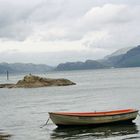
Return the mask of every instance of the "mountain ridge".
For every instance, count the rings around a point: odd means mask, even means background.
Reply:
[[[32,73],[44,73],[50,71],[62,71],[75,70],[79,70],[96,69],[100,69],[115,68],[119,68],[136,67],[140,67],[140,45],[139,45],[132,48],[124,48],[116,51],[109,55],[108,55],[102,59],[98,60],[87,60],[83,62],[82,61],[72,62],[67,62],[58,64],[56,67],[54,67],[44,64],[23,63],[8,63],[2,62],[4,63],[0,63],[0,74],[3,74],[7,72],[7,71],[11,73],[23,73],[27,74]]]
[[[99,60],[87,60],[84,62],[71,62],[61,63],[57,66],[55,70],[76,70],[93,69],[94,69],[113,68],[111,67],[115,68],[132,67],[140,67],[140,45],[138,45],[138,46],[126,48],[121,49],[116,51],[111,54],[104,57],[103,59]],[[87,68],[86,62],[89,61],[90,61],[90,63]],[[81,67],[79,65],[80,63]]]
[[[8,71],[10,73],[42,73],[50,71],[54,68],[53,67],[48,65],[42,64],[25,63],[10,63],[2,62],[4,63],[0,63],[0,74],[3,74],[7,72]]]

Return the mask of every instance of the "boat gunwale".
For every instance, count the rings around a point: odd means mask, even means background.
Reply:
[[[70,114],[73,112],[67,113],[68,112],[49,112],[50,116],[51,114],[54,115],[64,116],[79,117],[99,117],[112,116],[121,115],[125,114],[138,113],[139,110],[132,109],[126,112],[122,112],[111,114],[107,113],[112,111],[108,111],[101,114],[95,114],[99,112],[87,112],[81,113],[79,114],[75,112],[75,114],[73,111],[74,114]],[[122,111],[121,109],[120,111]],[[87,113],[89,114],[86,114]]]

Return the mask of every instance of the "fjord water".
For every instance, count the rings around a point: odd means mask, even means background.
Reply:
[[[15,89],[0,89],[0,133],[13,135],[8,139],[17,140],[80,140],[78,139],[85,140],[102,139],[115,140],[119,140],[140,139],[140,119],[139,115],[133,124],[125,125],[116,125],[96,127],[83,127],[59,129],[50,121],[49,121],[48,125],[42,128],[39,126],[43,125],[48,118],[48,112],[53,111],[100,111],[120,109],[131,108],[140,109],[140,68],[128,68],[126,69],[113,69],[95,70],[73,71],[54,72],[45,74],[41,74],[40,76],[52,78],[66,78],[71,80],[77,84],[73,86],[57,87],[34,88],[28,89],[23,88]],[[10,75],[10,79],[9,82],[15,82],[20,79],[22,79],[23,75]],[[6,77],[1,75],[0,78],[0,83],[6,83]]]

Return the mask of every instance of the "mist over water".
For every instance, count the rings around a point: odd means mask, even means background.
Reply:
[[[66,78],[76,83],[74,86],[56,87],[35,88],[27,89],[23,88],[19,89],[0,89],[0,134],[8,134],[13,135],[8,139],[19,140],[72,140],[78,140],[80,139],[85,140],[100,139],[119,140],[140,139],[140,120],[139,115],[132,125],[114,125],[104,126],[96,128],[83,127],[72,128],[58,129],[50,120],[46,127],[40,128],[41,124],[42,126],[48,118],[48,112],[51,111],[102,111],[109,110],[130,108],[139,109],[140,107],[140,68],[131,68],[129,69],[113,69],[95,70],[73,71],[56,72],[44,74],[40,74],[40,76],[52,78]],[[6,76],[0,75],[0,83],[11,82],[15,82],[20,79],[22,79],[24,75],[10,75],[10,80],[6,82]]]

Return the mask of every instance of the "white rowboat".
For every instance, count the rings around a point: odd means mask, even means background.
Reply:
[[[101,124],[116,123],[132,122],[137,116],[138,112],[138,110],[132,109],[126,109],[124,110],[107,111],[105,112],[49,112],[49,115],[52,121],[58,126],[68,126],[89,125],[97,125]]]

